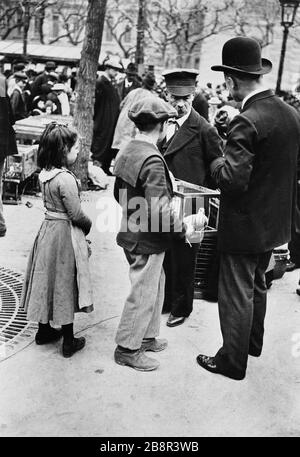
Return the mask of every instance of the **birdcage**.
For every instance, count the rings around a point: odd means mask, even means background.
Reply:
[[[196,213],[202,207],[208,219],[208,224],[204,230],[204,235],[199,248],[196,259],[196,264],[194,280],[194,298],[201,298],[204,292],[209,291],[217,275],[217,255],[217,234],[220,191],[210,189],[203,186],[199,186],[180,180],[175,180],[175,187],[173,203],[173,208],[180,218]]]

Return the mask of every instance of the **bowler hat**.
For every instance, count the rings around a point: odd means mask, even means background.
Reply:
[[[126,70],[126,74],[129,75],[136,75],[138,74],[136,65],[132,62],[130,62],[127,67]]]
[[[153,124],[161,122],[167,120],[168,118],[177,116],[177,111],[170,105],[155,95],[151,95],[143,98],[134,104],[128,112],[128,117],[136,123],[147,124]]]
[[[192,69],[176,68],[178,69],[168,70],[162,73],[165,79],[166,85],[168,90],[172,95],[179,96],[186,96],[192,94],[195,90],[196,79],[199,73],[197,70]]]
[[[258,75],[262,75],[270,72],[272,68],[272,63],[267,59],[261,57],[261,48],[258,42],[254,38],[240,37],[236,37],[227,41],[224,45],[222,51],[222,65],[216,65],[211,67],[212,70],[217,71],[233,71],[246,74]]]

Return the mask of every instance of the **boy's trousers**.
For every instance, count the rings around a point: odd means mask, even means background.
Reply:
[[[130,266],[129,275],[131,286],[130,292],[126,300],[116,336],[116,343],[121,346],[133,350],[140,349],[143,338],[154,338],[159,335],[160,323],[160,319],[164,297],[165,277],[163,269],[163,263],[165,252],[154,254],[135,254],[124,249],[125,254]]]

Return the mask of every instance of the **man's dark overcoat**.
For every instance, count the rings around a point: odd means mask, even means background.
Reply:
[[[27,111],[23,93],[15,87],[10,97],[10,100],[13,113],[14,121],[17,121],[23,119],[27,117]]]
[[[215,184],[211,178],[210,171],[210,166],[212,162],[222,156],[222,141],[218,135],[217,130],[202,117],[192,108],[190,115],[168,143],[162,142],[159,147],[170,170],[176,178],[198,185],[215,188]],[[191,248],[183,239],[172,243],[171,250],[166,253],[164,267],[166,275],[165,298],[163,309],[164,312],[171,311],[171,314],[176,317],[188,317],[192,311],[194,290],[194,275],[198,245],[194,243]]]
[[[280,100],[270,89],[255,95],[246,102],[241,113],[232,120],[229,126],[228,139],[225,151],[225,159],[221,159],[214,164],[214,169],[212,173],[221,191],[218,237],[221,251],[231,253],[264,253],[289,241],[291,237],[291,223],[294,216],[296,194],[297,172],[297,153],[300,149],[300,117],[296,110]]]
[[[4,160],[8,155],[17,154],[17,147],[16,143],[15,132],[12,126],[13,124],[13,117],[9,98],[7,94],[6,80],[4,76],[0,74],[0,162],[4,161]]]
[[[117,90],[116,89],[108,78],[102,75],[98,79],[96,83],[96,87],[94,111],[94,116],[93,137],[91,150],[93,160],[97,160],[103,164],[110,166],[105,162],[110,162],[110,151],[111,147],[116,123],[118,118],[120,101]]]
[[[170,170],[176,178],[184,180],[197,185],[203,185],[211,188],[216,187],[210,176],[210,164],[217,158],[222,156],[222,143],[216,129],[202,117],[192,108],[191,112],[188,118],[179,129],[170,142],[166,144],[162,143],[159,146]]]
[[[252,95],[246,102],[241,112],[230,122],[224,159],[218,159],[212,166],[212,173],[221,190],[218,236],[221,251],[218,299],[220,322],[223,339],[223,345],[215,356],[214,360],[218,369],[227,376],[242,380],[247,369],[248,354],[258,357],[262,353],[266,307],[266,293],[265,274],[272,250],[276,247],[288,242],[291,236],[291,228],[296,209],[297,163],[300,147],[300,119],[297,111],[278,98],[271,90],[265,90]]]

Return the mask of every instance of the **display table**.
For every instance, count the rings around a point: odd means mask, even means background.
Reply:
[[[21,143],[27,142],[36,143],[39,141],[41,135],[45,128],[45,126],[51,122],[55,121],[62,124],[72,125],[73,121],[73,116],[51,115],[43,114],[36,116],[30,116],[24,119],[20,120],[15,123],[14,128],[16,135],[17,140]]]

